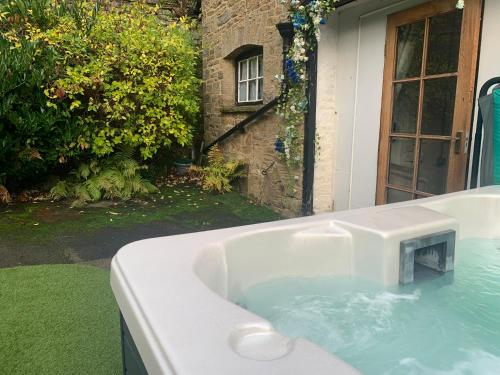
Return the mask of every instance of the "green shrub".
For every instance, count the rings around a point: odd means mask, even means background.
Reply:
[[[191,167],[191,171],[200,177],[203,190],[223,194],[232,190],[231,182],[244,174],[244,164],[238,161],[225,161],[223,154],[218,146],[214,145],[208,153],[208,161],[207,165],[203,167],[195,166]]]
[[[82,34],[71,16],[62,19],[58,26],[39,35],[38,40],[46,40],[59,52],[58,69],[65,72],[61,77],[53,82],[45,92],[50,99],[49,106],[63,110],[70,116],[78,119],[82,131],[79,137],[69,148],[88,149],[96,156],[110,155],[119,145],[125,144],[139,149],[143,159],[152,158],[161,147],[175,144],[186,145],[191,142],[193,129],[199,110],[199,89],[200,81],[197,77],[198,51],[191,36],[190,24],[179,22],[166,25],[158,20],[151,7],[136,3],[126,7],[112,7],[100,13],[94,26],[88,34]]]
[[[167,150],[173,145],[185,146],[191,142],[199,113],[199,87],[201,82],[198,78],[199,56],[197,47],[191,36],[191,24],[185,21],[164,25],[155,15],[156,8],[135,3],[122,7],[114,7],[111,2],[84,0],[14,0],[0,4],[0,170],[9,188],[23,187],[40,181],[43,176],[56,170],[66,170],[84,160],[108,157],[124,145],[139,150],[142,159],[152,158],[160,150]]]
[[[157,188],[147,180],[142,177],[140,173],[145,167],[140,165],[137,161],[133,159],[131,150],[118,151],[111,157],[99,160],[93,160],[87,163],[83,163],[76,169],[70,173],[70,177],[66,180],[60,181],[51,189],[51,194],[54,199],[64,199],[69,198],[74,199],[73,206],[80,206],[103,199],[117,200],[128,200],[134,197],[151,193],[157,191]]]
[[[48,0],[17,0],[0,4],[0,173],[3,173],[7,186],[12,188],[21,187],[37,182],[39,177],[58,164],[65,143],[70,143],[77,132],[74,121],[63,114],[46,106],[47,99],[43,91],[44,84],[56,78],[56,56],[54,51],[42,42],[31,39],[30,34],[33,29],[42,30],[42,28],[52,26],[55,21],[55,15],[47,11]]]

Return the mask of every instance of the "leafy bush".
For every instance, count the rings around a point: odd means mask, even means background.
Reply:
[[[186,145],[191,142],[193,129],[198,119],[199,107],[198,50],[191,36],[191,24],[185,21],[165,25],[154,15],[156,8],[135,3],[121,7],[114,7],[112,2],[84,0],[14,0],[0,4],[0,172],[4,173],[7,187],[14,189],[38,182],[41,177],[56,170],[67,170],[81,160],[96,159],[110,156],[123,145],[139,150],[142,159],[152,158],[161,149],[165,150],[174,145]]]
[[[113,156],[100,160],[93,160],[88,163],[83,163],[76,169],[70,173],[70,177],[66,180],[58,182],[51,190],[51,194],[54,199],[61,199],[70,198],[75,199],[72,206],[81,206],[87,203],[98,201],[102,199],[111,199],[128,200],[139,195],[143,195],[157,191],[156,187],[148,181],[143,178],[140,173],[145,167],[140,165],[137,161],[133,159],[131,150],[116,152]]]
[[[60,58],[57,63],[57,69],[66,71],[61,78],[54,81],[46,91],[52,108],[59,108],[72,117],[77,117],[82,130],[78,139],[69,145],[69,149],[90,149],[93,154],[99,156],[109,155],[120,145],[125,144],[139,149],[143,159],[151,158],[161,147],[175,144],[188,145],[192,138],[192,129],[199,111],[199,89],[200,81],[197,77],[198,52],[190,33],[190,23],[180,22],[164,25],[158,20],[151,7],[135,3],[129,7],[112,7],[98,15],[98,20],[89,33],[83,35],[72,17],[65,17],[56,27],[36,36],[40,40],[47,40],[58,51]],[[92,11],[89,3],[87,13]]]
[[[220,193],[230,192],[232,189],[231,182],[244,174],[244,164],[238,161],[225,161],[223,154],[219,147],[216,145],[212,147],[208,153],[208,161],[207,165],[203,167],[195,166],[191,166],[191,171],[200,177],[203,190]]]
[[[16,0],[0,4],[0,169],[8,186],[15,188],[36,182],[39,176],[57,164],[64,144],[75,137],[74,122],[59,112],[46,107],[47,99],[43,92],[43,86],[56,77],[55,63],[56,57],[55,52],[41,41],[31,40],[29,33],[34,29],[41,30],[54,24],[58,12],[48,12],[48,0]]]

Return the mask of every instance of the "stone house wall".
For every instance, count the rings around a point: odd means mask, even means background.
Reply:
[[[259,46],[263,47],[264,71],[264,104],[275,98],[279,93],[279,83],[274,77],[282,72],[282,55],[283,41],[275,25],[287,20],[287,7],[278,0],[202,0],[203,54],[203,90],[205,141],[209,143],[257,110],[263,104],[246,106],[236,104],[236,65],[235,56],[247,46]],[[248,167],[248,177],[242,181],[242,191],[257,202],[269,206],[291,217],[300,210],[302,170],[288,171],[274,149],[279,118],[272,110],[256,122],[247,126],[245,133],[236,134],[222,143],[221,147],[226,157],[244,161]]]

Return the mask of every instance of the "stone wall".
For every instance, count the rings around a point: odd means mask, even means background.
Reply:
[[[211,142],[256,110],[262,105],[237,106],[235,96],[236,66],[234,58],[236,52],[247,46],[262,46],[264,62],[264,104],[279,95],[279,83],[274,77],[282,72],[282,40],[275,25],[287,20],[287,7],[278,0],[202,0],[203,24],[203,74],[204,86],[203,91],[205,138],[207,143]],[[242,191],[247,194],[259,203],[269,206],[289,216],[296,214],[300,208],[302,171],[288,171],[281,161],[274,148],[279,118],[271,110],[266,116],[248,126],[246,133],[236,134],[221,144],[226,157],[244,161],[248,167],[248,177],[242,181]]]

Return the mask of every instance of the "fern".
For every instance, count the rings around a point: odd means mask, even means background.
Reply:
[[[79,183],[81,184],[75,184],[73,190],[74,188],[74,194],[78,201],[88,202],[92,201],[91,195],[89,193],[84,183]]]
[[[139,172],[145,168],[132,158],[133,152],[127,149],[123,150],[104,160],[93,160],[89,163],[83,163],[71,173],[67,180],[59,181],[51,190],[51,194],[54,199],[65,199],[70,198],[74,199],[72,206],[76,207],[80,207],[90,202],[95,202],[102,199],[119,200],[129,200],[136,196],[149,194],[157,191],[157,188],[150,182],[142,178]]]
[[[88,164],[83,163],[78,167],[77,171],[77,175],[86,180],[89,176],[90,176],[91,172],[90,168]]]
[[[225,161],[223,154],[219,147],[216,145],[209,150],[207,157],[208,161],[207,166],[203,167],[195,166],[191,168],[192,172],[196,174],[200,177],[203,190],[207,191],[216,192],[221,194],[232,191],[231,182],[244,174],[244,164],[239,161]]]
[[[101,189],[97,183],[96,182],[97,178],[93,178],[89,180],[88,180],[83,183],[92,201],[99,201],[102,197],[102,193]]]
[[[64,181],[59,181],[51,190],[50,192],[53,198],[58,200],[59,199],[64,199],[69,197],[73,195],[72,191],[72,187],[68,182]]]

